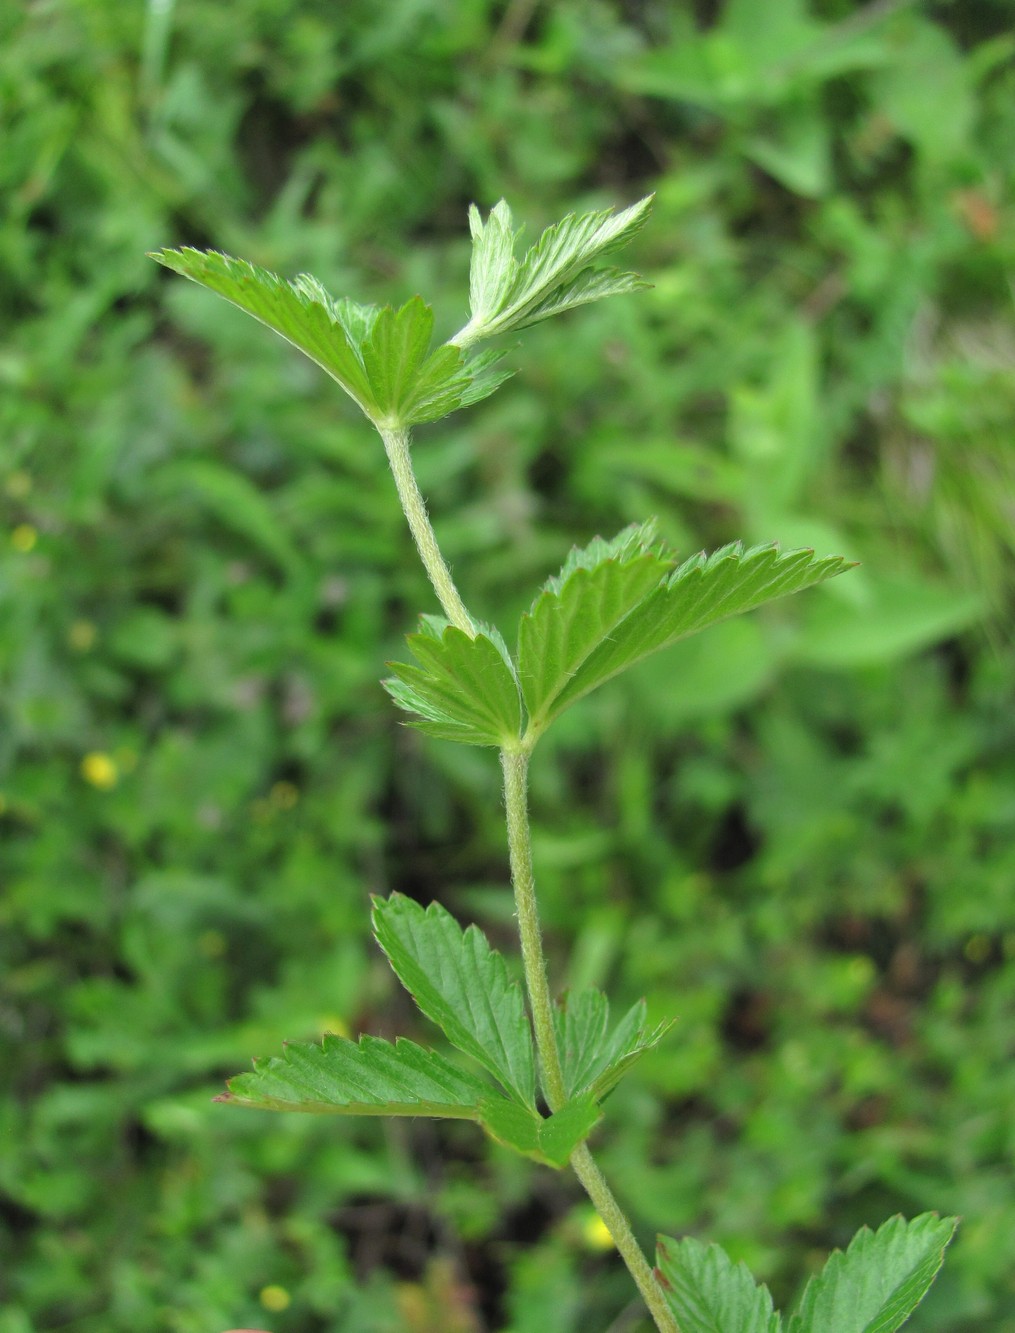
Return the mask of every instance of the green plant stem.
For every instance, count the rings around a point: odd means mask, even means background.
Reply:
[[[551,1112],[560,1108],[568,1100],[553,1020],[553,1007],[547,976],[532,865],[527,789],[528,751],[504,749],[501,753],[511,870],[526,981],[546,1095]],[[661,1333],[680,1333],[679,1326],[623,1212],[585,1143],[573,1152],[570,1163],[610,1233]]]
[[[510,864],[525,976],[547,1099],[551,1111],[556,1111],[566,1102],[567,1096],[553,1021],[553,1006],[548,983],[532,866],[527,794],[528,752],[505,750],[501,752],[503,774]]]
[[[453,581],[450,571],[441,553],[427,513],[426,506],[417,484],[410,460],[410,433],[407,429],[377,427],[382,438],[402,506],[421,559],[445,614],[452,623],[471,637],[475,637],[476,630]]]
[[[528,748],[501,750],[510,863],[526,982],[547,1099],[552,1112],[565,1105],[567,1095],[553,1020],[553,1005],[547,977],[533,873],[528,808]],[[441,554],[412,470],[407,429],[380,428],[402,506],[422,560],[447,617],[472,637],[476,631]],[[623,1212],[585,1143],[571,1155],[570,1163],[614,1241],[661,1333],[680,1333],[680,1329]]]

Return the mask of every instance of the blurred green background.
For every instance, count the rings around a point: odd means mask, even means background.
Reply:
[[[534,329],[510,355],[520,373],[490,403],[417,435],[417,471],[467,602],[506,630],[572,543],[651,515],[686,553],[740,537],[847,553],[863,567],[829,586],[675,648],[571,711],[535,756],[536,858],[555,986],[595,983],[678,1027],[614,1096],[596,1147],[646,1242],[657,1228],[722,1241],[786,1302],[830,1247],[895,1212],[956,1211],[962,1233],[913,1333],[1014,1331],[1015,661],[1010,638],[1015,537],[1014,76],[1010,0],[931,4],[834,0],[509,0],[203,0],[31,0],[0,15],[0,441],[2,481],[0,1036],[9,1095],[0,1104],[1,1333],[213,1333],[245,1325],[281,1333],[633,1333],[646,1325],[573,1180],[510,1158],[465,1124],[336,1122],[230,1111],[210,1099],[252,1057],[329,1030],[436,1038],[397,989],[367,934],[367,895],[396,889],[445,904],[510,947],[511,921],[495,756],[423,739],[401,725],[377,683],[419,611],[435,610],[370,428],[318,370],[249,319],[145,259],[158,245],[211,245],[364,300],[433,299],[443,337],[465,321],[468,204],[507,198],[531,235],[567,210],[658,198],[631,260],[655,287]]]

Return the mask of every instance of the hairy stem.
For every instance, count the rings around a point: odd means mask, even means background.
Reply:
[[[501,755],[503,772],[510,864],[525,976],[546,1095],[551,1111],[559,1109],[567,1098],[553,1020],[553,1006],[548,983],[533,875],[528,814],[527,784],[528,754],[522,751],[502,750]]]
[[[501,756],[503,770],[510,862],[525,974],[547,1102],[553,1112],[567,1101],[559,1050],[553,1023],[553,1005],[548,983],[534,882],[528,814],[527,784],[528,752],[503,749]],[[574,1151],[569,1161],[610,1233],[661,1333],[680,1333],[679,1326],[623,1212],[585,1143]]]
[[[455,585],[448,567],[441,553],[427,513],[426,506],[417,484],[410,460],[410,433],[406,428],[389,429],[379,428],[402,506],[421,559],[445,614],[451,622],[471,637],[475,636],[476,630]]]
[[[509,853],[525,975],[546,1095],[551,1111],[559,1109],[568,1100],[553,1020],[553,1006],[547,978],[533,874],[528,809],[528,749],[506,749],[501,752],[504,781]],[[411,464],[407,429],[380,429],[405,515],[423,563],[448,619],[471,636],[475,635],[475,626],[463,603],[438,546]],[[610,1233],[661,1333],[680,1333],[680,1329],[623,1212],[585,1144],[580,1145],[569,1161]]]

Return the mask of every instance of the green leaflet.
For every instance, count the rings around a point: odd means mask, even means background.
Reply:
[[[461,406],[474,403],[489,395],[509,376],[489,373],[496,356],[465,361],[460,348],[447,344],[429,352],[433,328],[433,312],[417,295],[398,310],[359,305],[346,299],[334,300],[318,280],[304,273],[291,282],[246,261],[212,251],[204,252],[189,247],[152,253],[157,262],[219,294],[285,338],[327,372],[377,425],[407,427],[417,423],[436,420]]]
[[[547,1165],[559,1168],[565,1166],[572,1153],[588,1136],[600,1117],[599,1110],[591,1096],[570,1101],[553,1115],[544,1119],[534,1112],[502,1099],[484,1102],[480,1108],[484,1126],[497,1141]]]
[[[926,1294],[943,1262],[944,1252],[956,1230],[957,1218],[940,1218],[928,1213],[909,1221],[897,1216],[884,1223],[875,1233],[865,1227],[856,1234],[845,1253],[834,1251],[821,1273],[809,1280],[797,1312],[789,1319],[787,1333],[882,1333],[894,1333],[908,1318]]]
[[[463,931],[447,910],[435,903],[426,909],[397,892],[386,899],[373,899],[373,933],[399,979],[413,997],[421,1011],[442,1029],[450,1042],[489,1071],[520,1106],[535,1114],[535,1062],[532,1038],[521,987],[510,979],[503,959],[474,925]]]
[[[602,992],[592,989],[564,996],[555,1010],[554,1017],[566,1092],[570,1098],[588,1094],[600,1102],[612,1090],[631,1066],[662,1039],[673,1023],[663,1023],[650,1032],[646,1030],[646,1006],[644,1000],[637,1002],[609,1033],[609,1001]]]
[[[555,703],[590,656],[661,581],[674,563],[652,544],[654,530],[651,524],[629,526],[609,543],[598,538],[584,548],[576,548],[569,555],[559,575],[549,579],[519,626],[518,664],[523,693],[533,728],[539,731],[556,713]]]
[[[474,1120],[496,1141],[544,1164],[561,1169],[575,1149],[588,1135],[601,1115],[591,1098],[574,1099],[545,1120],[537,1111],[497,1094],[487,1083],[455,1067],[438,1054],[399,1037],[394,1044],[365,1034],[357,1042],[328,1034],[321,1043],[288,1043],[280,1056],[255,1061],[253,1070],[230,1079],[227,1092],[216,1101],[253,1109],[321,1114],[381,1116],[417,1116]]]
[[[238,1075],[228,1082],[228,1092],[215,1100],[258,1109],[354,1115],[411,1115],[479,1119],[478,1104],[492,1091],[484,1082],[450,1065],[443,1057],[402,1038],[393,1043],[365,1035],[357,1042],[327,1034],[322,1043],[287,1043],[281,1056],[254,1061],[254,1071]]]
[[[757,1286],[745,1265],[734,1263],[719,1245],[703,1245],[692,1237],[677,1241],[659,1236],[656,1251],[657,1274],[682,1333],[780,1333],[782,1326],[779,1314],[774,1311],[771,1295],[765,1286]],[[823,1333],[842,1333],[837,1324],[824,1326]]]
[[[651,195],[618,214],[608,209],[581,215],[571,214],[545,230],[519,261],[514,254],[519,232],[514,229],[511,211],[502,199],[484,221],[474,205],[470,210],[470,230],[474,241],[470,277],[470,321],[452,341],[463,348],[483,338],[525,327],[572,308],[611,295],[627,293],[647,285],[635,274],[616,270],[596,270],[591,266],[629,241],[645,222],[652,202]]]
[[[468,744],[499,746],[517,741],[521,730],[522,716],[518,687],[508,658],[493,631],[477,633],[474,637],[436,617],[423,617],[421,632],[406,638],[421,667],[395,663],[389,665],[395,676],[383,684],[398,706],[416,716],[412,724],[427,734]]]
[[[585,655],[566,681],[543,700],[532,722],[541,730],[564,709],[607,680],[652,653],[731,616],[754,609],[770,601],[827,580],[852,566],[842,557],[817,558],[810,549],[781,553],[776,545],[745,549],[735,542],[711,554],[693,557],[656,585],[592,645],[584,643]],[[533,690],[532,682],[554,677],[553,668],[561,660],[560,633],[553,629],[555,612],[562,621],[581,620],[580,608],[591,599],[595,583],[578,570],[551,599],[541,617],[547,631],[523,624],[524,644],[519,651],[519,667],[524,689]],[[539,602],[530,613],[533,623],[543,609]]]

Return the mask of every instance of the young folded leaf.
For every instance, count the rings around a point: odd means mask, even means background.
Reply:
[[[705,1245],[691,1237],[676,1241],[659,1236],[656,1253],[657,1275],[682,1333],[781,1333],[781,1318],[774,1310],[771,1296],[766,1286],[758,1286],[744,1264],[735,1264],[717,1244]],[[842,1333],[838,1325],[827,1324],[821,1333]]]
[[[219,294],[285,338],[328,373],[378,427],[404,427],[435,420],[491,394],[509,375],[489,373],[496,357],[479,357],[467,362],[458,347],[446,344],[429,353],[433,324],[432,310],[417,296],[397,311],[332,298],[317,279],[303,273],[291,282],[246,261],[212,251],[206,253],[187,247],[152,253],[157,262]]]
[[[564,1167],[573,1152],[588,1136],[600,1118],[600,1111],[591,1097],[585,1097],[569,1101],[552,1116],[544,1118],[513,1103],[501,1099],[485,1101],[480,1108],[484,1127],[498,1141],[533,1159],[558,1169]]]
[[[463,931],[451,915],[436,902],[426,909],[397,892],[386,899],[373,899],[373,934],[400,980],[422,1012],[442,1029],[450,1042],[485,1067],[520,1105],[535,1114],[535,1063],[532,1037],[520,984],[511,980],[502,956],[491,948],[484,935],[474,925]]]
[[[469,212],[473,251],[470,279],[470,321],[451,341],[462,348],[502,332],[521,329],[566,310],[609,296],[629,292],[647,286],[636,274],[613,269],[597,270],[591,266],[608,254],[626,244],[643,225],[652,203],[651,195],[615,216],[611,209],[581,215],[571,214],[546,230],[519,261],[514,253],[519,232],[513,228],[511,211],[505,201],[498,202],[485,222],[474,205]]]
[[[516,742],[521,729],[522,715],[518,685],[500,637],[492,629],[477,633],[474,637],[436,617],[422,617],[421,632],[407,637],[408,645],[422,666],[388,663],[395,677],[382,683],[400,708],[415,715],[412,725],[430,735],[474,745],[499,746]]]
[[[439,1055],[402,1038],[393,1044],[364,1034],[357,1042],[327,1034],[321,1043],[288,1043],[280,1056],[254,1061],[254,1070],[237,1076],[227,1082],[228,1092],[215,1100],[256,1109],[351,1115],[427,1116],[479,1120],[479,1104],[493,1092],[485,1082],[452,1066]]]
[[[904,1324],[930,1288],[943,1261],[944,1253],[956,1230],[958,1220],[926,1213],[908,1222],[898,1215],[885,1223],[875,1232],[863,1227],[852,1240],[846,1252],[834,1251],[822,1271],[808,1282],[798,1311],[789,1319],[787,1333],[892,1333]]]
[[[554,1018],[566,1092],[569,1097],[588,1095],[601,1102],[627,1071],[646,1052],[654,1047],[670,1029],[672,1022],[662,1023],[650,1032],[646,1027],[646,1005],[644,1000],[638,1001],[609,1033],[609,1001],[603,993],[593,989],[563,996],[555,1011]]]
[[[781,553],[775,544],[746,550],[735,542],[706,557],[703,553],[690,559],[648,591],[624,616],[612,624],[605,614],[598,619],[583,610],[589,601],[595,607],[596,569],[582,578],[581,571],[565,581],[559,591],[544,595],[521,625],[518,670],[531,716],[530,729],[537,735],[561,712],[590,691],[648,655],[724,619],[824,581],[853,566],[841,556],[817,558],[810,549]],[[575,623],[571,657],[560,645],[562,633],[555,628],[558,620],[565,626]],[[582,626],[589,623],[594,641],[582,637]],[[572,667],[565,680],[561,666],[566,662]],[[610,577],[621,580],[624,565]]]

